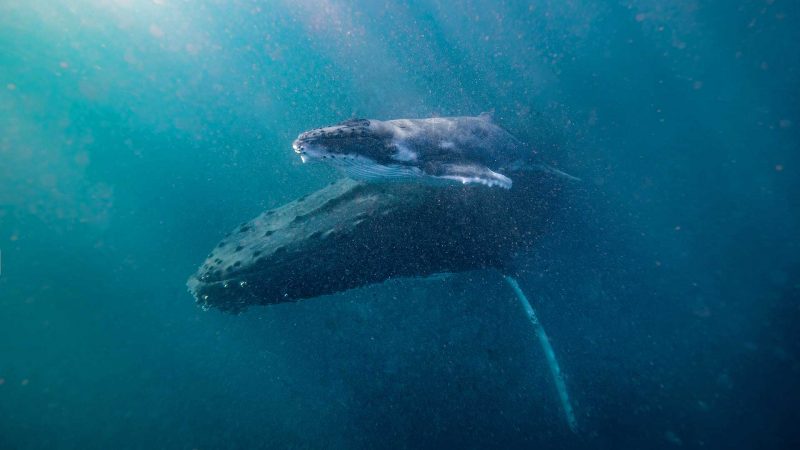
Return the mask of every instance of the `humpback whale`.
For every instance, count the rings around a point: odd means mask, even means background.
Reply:
[[[496,124],[488,112],[475,117],[442,117],[422,119],[399,119],[383,121],[370,119],[350,119],[335,125],[310,130],[300,134],[291,146],[304,162],[323,161],[337,168],[351,178],[369,181],[418,181],[434,184],[453,182],[465,184],[477,184],[508,189],[512,187],[512,173],[528,169],[537,169],[570,177],[564,173],[535,161],[533,152],[522,142]]]
[[[235,312],[252,305],[264,305],[306,299],[382,282],[395,277],[424,277],[439,273],[453,273],[481,269],[493,269],[515,274],[518,255],[529,253],[557,221],[566,185],[560,177],[543,172],[530,172],[519,178],[514,189],[486,189],[483,185],[467,184],[428,185],[424,183],[371,183],[344,178],[327,187],[272,210],[238,226],[213,249],[187,286],[200,306]]]
[[[238,226],[216,245],[196,273],[190,277],[186,285],[199,306],[237,313],[253,305],[270,305],[329,295],[399,277],[425,277],[436,274],[490,269],[501,272],[528,316],[551,371],[568,426],[575,433],[577,423],[555,354],[539,318],[515,277],[519,255],[534,251],[539,240],[558,222],[559,213],[569,206],[564,200],[568,176],[554,169],[519,170],[524,163],[525,151],[514,138],[484,117],[411,120],[407,119],[386,122],[357,120],[301,134],[293,146],[303,160],[320,159],[332,162],[350,176],[313,193],[267,212]],[[387,180],[423,181],[400,183],[375,183]]]

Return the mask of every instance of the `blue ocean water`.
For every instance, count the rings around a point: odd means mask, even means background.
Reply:
[[[0,448],[791,448],[800,445],[795,409],[800,396],[800,215],[800,4],[791,0],[491,1],[197,0],[3,0],[0,13]],[[434,281],[402,280],[298,303],[250,309],[239,316],[198,309],[184,283],[223,235],[245,220],[327,185],[339,176],[326,166],[301,165],[289,146],[299,132],[352,117],[384,118],[474,115],[489,109],[507,130],[535,146],[543,159],[584,180],[554,232],[530,258],[521,284],[535,306],[561,364],[579,425],[576,434],[568,428],[542,351],[514,295],[495,273],[472,272]]]

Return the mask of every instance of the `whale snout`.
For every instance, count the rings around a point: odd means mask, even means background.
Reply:
[[[301,161],[305,163],[311,160],[322,159],[327,159],[330,154],[329,150],[325,146],[320,144],[317,140],[305,139],[302,135],[292,143],[292,147],[295,153],[300,154]]]
[[[292,143],[292,147],[295,153],[300,154],[301,162],[306,163],[308,159],[305,153],[306,144],[299,138]]]
[[[302,163],[306,163],[308,161],[308,157],[305,151],[306,145],[302,141],[298,139],[292,143],[292,147],[295,153],[299,154]]]

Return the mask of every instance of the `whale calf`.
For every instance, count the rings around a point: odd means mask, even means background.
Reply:
[[[424,119],[398,119],[385,121],[369,119],[352,119],[330,126],[310,130],[300,134],[291,146],[304,162],[323,161],[337,168],[353,179],[368,181],[413,181],[435,184],[458,183],[483,185],[508,189],[512,187],[512,175],[526,169],[537,169],[569,177],[565,174],[533,160],[533,150],[495,123],[488,112],[477,116],[428,118]]]

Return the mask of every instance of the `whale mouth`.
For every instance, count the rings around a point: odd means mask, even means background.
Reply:
[[[328,159],[334,159],[335,157],[323,146],[298,139],[293,142],[292,147],[295,153],[299,155],[303,164],[313,160]]]
[[[419,168],[407,165],[393,164],[380,164],[368,157],[354,153],[332,153],[323,145],[305,140],[300,139],[293,141],[292,148],[299,156],[303,164],[318,161],[324,161],[341,172],[346,176],[353,179],[378,181],[379,180],[406,180],[419,177],[423,174]]]
[[[300,155],[302,161],[305,162],[308,160],[307,153],[306,153],[308,146],[309,146],[307,142],[302,141],[298,139],[292,143],[292,148],[294,152]]]

